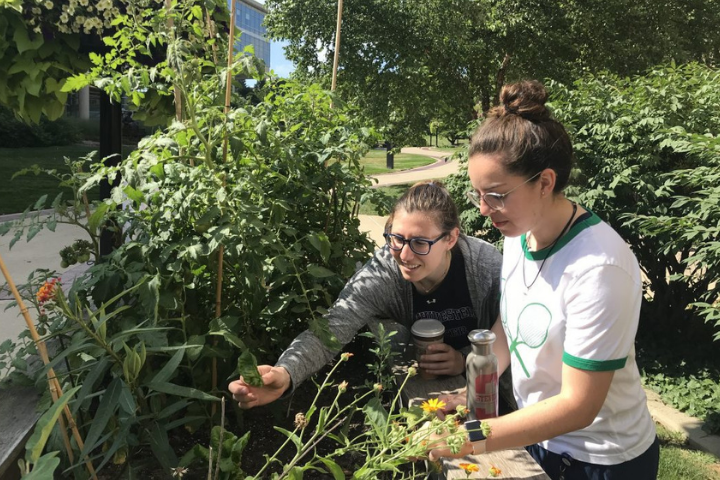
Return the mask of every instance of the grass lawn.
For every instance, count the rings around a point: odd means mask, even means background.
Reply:
[[[48,194],[48,204],[61,190],[56,179],[45,174],[34,175],[30,174],[11,179],[16,172],[36,164],[45,169],[55,168],[61,171],[66,171],[64,157],[76,159],[98,148],[81,145],[55,147],[10,149],[12,148],[0,148],[0,177],[6,182],[0,192],[0,214],[18,213],[23,211],[43,195]],[[62,198],[72,198],[72,192],[66,188],[66,193]]]
[[[425,156],[399,153],[394,155],[394,169],[391,170],[386,168],[386,149],[372,149],[359,161],[363,165],[366,174],[371,175],[405,170],[427,165],[434,163],[435,159]]]
[[[395,200],[401,196],[410,186],[409,184],[405,184],[401,185],[397,185],[385,187],[381,187],[375,190],[390,197]],[[359,209],[359,214],[366,215],[381,215],[382,213],[377,211],[377,207],[372,202],[368,201],[362,204]]]
[[[660,425],[656,425],[661,448],[658,480],[720,480],[720,461],[712,455],[689,448],[683,435],[667,430]]]

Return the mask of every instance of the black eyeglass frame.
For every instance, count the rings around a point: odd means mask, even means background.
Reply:
[[[477,208],[481,208],[481,200],[492,210],[496,211],[505,209],[505,198],[511,193],[539,176],[543,172],[538,172],[524,182],[511,189],[511,190],[503,194],[491,192],[481,194],[474,189],[466,192],[466,195],[469,201]],[[500,204],[500,207],[495,207],[486,201],[488,197],[492,198]]]
[[[383,235],[389,248],[394,251],[401,251],[407,243],[414,254],[423,256],[427,255],[431,252],[432,246],[448,235],[450,232],[445,232],[433,240],[420,237],[415,237],[407,239],[399,235],[385,232]],[[428,246],[428,251],[423,253],[416,251],[413,247],[413,241],[418,241],[426,243]],[[391,237],[402,242],[402,246],[398,248],[394,247],[391,243],[392,242]]]

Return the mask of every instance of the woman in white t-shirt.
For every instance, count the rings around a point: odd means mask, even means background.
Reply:
[[[501,373],[510,365],[513,373],[513,389],[520,410],[487,421],[492,433],[484,441],[466,442],[460,455],[525,446],[552,479],[653,479],[657,476],[659,447],[635,360],[634,344],[642,296],[642,283],[637,259],[616,232],[593,213],[565,197],[563,193],[570,174],[573,155],[571,141],[563,126],[552,118],[545,104],[547,93],[538,81],[525,81],[503,87],[500,106],[493,108],[475,133],[469,149],[469,175],[473,188],[467,196],[505,237],[501,287],[501,318],[492,329],[497,336],[494,348]],[[448,409],[465,402],[463,397],[448,398]],[[431,458],[449,455],[449,450],[433,449]]]

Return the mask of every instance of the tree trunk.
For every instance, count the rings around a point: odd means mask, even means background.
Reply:
[[[499,105],[500,101],[500,96],[502,89],[504,85],[505,77],[506,72],[510,62],[511,57],[509,53],[506,52],[500,68],[497,73],[496,78],[496,93],[494,101],[494,105]]]

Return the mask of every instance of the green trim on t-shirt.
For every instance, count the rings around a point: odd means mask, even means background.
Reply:
[[[628,357],[617,359],[601,361],[599,360],[590,360],[576,357],[564,351],[562,360],[566,365],[583,370],[592,371],[612,371],[624,368]]]
[[[529,251],[527,248],[526,234],[521,234],[521,245],[525,255],[525,258],[529,260],[543,260],[559,251],[582,231],[601,222],[601,220],[595,213],[584,207],[592,216],[573,225],[567,233],[561,237],[549,255],[550,247],[549,246],[538,251]]]

